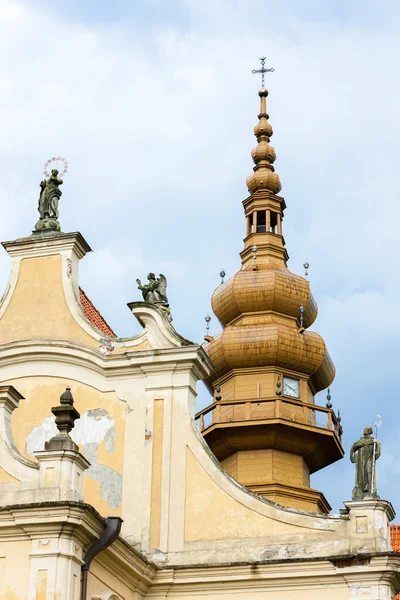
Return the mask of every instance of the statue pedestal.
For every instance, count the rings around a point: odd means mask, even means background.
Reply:
[[[391,503],[387,501],[379,499],[363,499],[363,500],[344,502],[345,506],[350,519],[350,554],[370,553],[391,551],[390,536],[390,522],[395,518],[395,512]]]
[[[35,229],[31,232],[35,235],[42,235],[45,233],[53,233],[61,232],[61,227],[59,223],[56,219],[52,218],[46,218],[40,219],[36,222]]]
[[[66,450],[61,449],[59,450],[47,450],[35,452],[35,456],[39,462],[39,489],[37,496],[42,501],[50,500],[71,501],[83,501],[83,472],[91,465],[78,451]]]

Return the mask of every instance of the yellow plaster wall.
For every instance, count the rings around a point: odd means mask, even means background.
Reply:
[[[1,467],[0,468],[0,483],[12,482],[14,483],[20,481],[9,474]]]
[[[32,456],[28,455],[26,449],[26,438],[31,431],[42,423],[44,419],[51,416],[51,407],[59,404],[59,397],[66,387],[70,385],[77,410],[83,415],[86,411],[101,408],[108,412],[108,416],[114,419],[117,436],[113,453],[107,452],[104,440],[100,443],[97,453],[98,462],[111,468],[122,475],[123,471],[125,422],[125,403],[119,400],[114,392],[103,392],[82,383],[55,377],[38,376],[10,380],[3,383],[12,385],[26,398],[20,401],[19,408],[12,414],[12,430],[15,443],[20,453],[30,459],[36,460]],[[121,508],[112,509],[106,501],[100,497],[100,482],[85,475],[83,489],[85,502],[92,504],[101,514],[121,516]]]
[[[25,600],[28,596],[30,561],[31,541],[18,540],[20,541],[9,541],[0,543],[0,598],[6,600]]]
[[[70,312],[64,294],[62,280],[62,259],[61,254],[41,257],[24,259],[21,261],[17,284],[6,310],[0,321],[0,343],[6,343],[26,339],[49,338],[70,340],[97,347],[99,342],[86,333],[77,323]]]
[[[208,475],[201,466],[189,448],[187,448],[186,480],[185,521],[185,542],[205,540],[211,541],[221,539],[260,537],[281,534],[299,533],[299,528],[295,526],[270,519],[242,505],[219,487]]]
[[[117,595],[121,600],[130,599],[137,597],[135,592],[124,582],[119,574],[112,572],[112,570],[105,568],[104,564],[96,559],[92,562],[88,576],[88,581],[87,598],[89,599],[95,596],[103,598],[112,593]]]

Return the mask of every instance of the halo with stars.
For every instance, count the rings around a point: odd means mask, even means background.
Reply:
[[[68,161],[63,157],[53,157],[47,161],[44,165],[44,171],[43,171],[46,177],[50,177],[49,171],[49,167],[51,163],[62,163],[63,167],[61,168],[63,169],[60,173],[60,178],[61,178],[67,173],[68,169]]]

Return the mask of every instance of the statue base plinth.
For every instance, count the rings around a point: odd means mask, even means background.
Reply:
[[[354,554],[372,553],[379,552],[386,552],[391,550],[389,525],[396,515],[390,502],[384,500],[373,498],[365,498],[361,500],[345,502],[346,512],[350,521],[350,530],[351,534],[350,545],[350,552]]]
[[[46,219],[41,219],[36,223],[35,228],[32,233],[34,234],[38,234],[42,235],[48,233],[56,233],[61,232],[61,227],[59,223],[56,219],[50,218],[44,218]]]

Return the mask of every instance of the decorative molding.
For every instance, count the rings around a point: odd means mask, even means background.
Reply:
[[[193,343],[181,336],[172,325],[165,312],[158,308],[157,305],[146,302],[130,302],[128,306],[138,321],[145,329],[149,342],[153,348],[160,348],[177,347],[193,345]],[[126,340],[126,345],[128,345],[129,340]]]
[[[12,413],[19,405],[19,401],[24,399],[22,395],[12,386],[4,385],[0,387],[0,465],[9,475],[22,482],[38,480],[38,464],[25,458],[18,450],[14,442],[12,434],[11,419]],[[0,484],[0,488],[5,486]],[[7,483],[5,485],[8,486],[11,484]]]
[[[92,251],[89,245],[79,232],[71,233],[55,233],[42,235],[38,234],[31,236],[1,243],[11,257],[22,258],[30,258],[58,254],[68,251],[75,253],[79,259],[84,257],[87,253]]]
[[[192,373],[199,379],[207,376],[212,368],[211,363],[201,346],[197,345],[156,350],[151,349],[118,353],[108,356],[104,356],[95,349],[75,342],[67,342],[63,340],[42,340],[24,340],[0,345],[0,366],[1,380],[5,381],[15,378],[41,375],[45,376],[64,377],[74,380],[78,380],[93,386],[102,391],[114,390],[119,380],[124,383],[128,377],[143,377],[150,372],[170,372]],[[78,378],[77,368],[81,367],[81,371]],[[157,362],[153,361],[156,355]],[[115,390],[118,394],[122,392]]]

